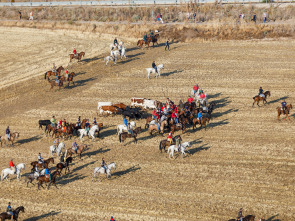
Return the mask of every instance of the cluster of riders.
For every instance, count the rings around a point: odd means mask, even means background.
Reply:
[[[243,208],[240,208],[240,210],[238,212],[237,218],[235,219],[231,219],[227,221],[254,221],[255,219],[255,215],[249,215],[243,216]],[[262,218],[258,220],[260,221],[266,221],[265,218],[266,217],[262,217]]]
[[[152,44],[153,42],[153,47],[155,43],[156,43],[158,47],[158,42],[159,34],[157,30],[156,29],[155,34],[151,29],[149,35],[149,37],[147,33],[144,34],[143,39],[144,40],[139,40],[137,43],[137,47],[138,45],[141,49],[143,46],[143,45],[148,46],[148,49],[151,42]]]

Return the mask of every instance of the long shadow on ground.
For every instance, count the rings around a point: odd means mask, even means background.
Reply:
[[[95,150],[91,152],[87,152],[82,155],[84,155],[89,157],[93,155],[95,155],[101,153],[105,153],[111,150],[112,149],[106,149],[100,148],[97,150]]]
[[[279,214],[275,214],[277,215],[272,216],[265,220],[268,221],[281,221],[281,219],[275,219],[278,215],[279,217]]]
[[[211,148],[212,147],[207,145],[209,144],[204,144],[199,147],[197,147],[193,149],[189,149],[189,153],[192,155],[194,155],[194,154],[203,150],[207,150]]]
[[[60,213],[62,212],[58,211],[60,212],[51,211],[51,212],[38,216],[33,217],[26,219],[23,220],[26,221],[35,221],[40,220],[45,218],[54,216],[59,214]]]
[[[173,70],[175,71],[167,72],[160,75],[162,76],[169,76],[174,74],[183,72],[183,70]]]
[[[81,80],[75,81],[75,85],[72,84],[69,86],[66,85],[66,89],[71,89],[76,87],[85,86],[87,82],[93,81],[97,79],[96,77],[92,77],[90,78]]]
[[[133,166],[125,170],[116,172],[111,175],[114,176],[120,177],[127,174],[132,172],[136,172],[136,171],[141,169],[141,167],[139,166]]]
[[[31,142],[36,141],[42,138],[43,137],[38,135],[30,138],[19,140],[18,139],[17,143],[23,144]]]
[[[218,112],[214,113],[214,111],[211,116],[213,118],[221,117],[222,116],[233,112],[237,112],[240,110],[238,109],[229,109],[229,110],[222,112]]]
[[[288,98],[289,98],[289,96],[286,96],[279,98],[268,102],[267,104],[278,103],[276,102],[282,101]]]

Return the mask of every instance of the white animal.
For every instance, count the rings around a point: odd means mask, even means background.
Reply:
[[[126,54],[126,48],[124,47],[122,47],[121,54],[120,53],[121,59],[122,60],[124,56],[125,60],[126,58],[125,52]]]
[[[110,62],[108,61],[113,61],[115,65],[116,63],[118,58],[116,57],[115,57],[108,56],[104,58],[105,63],[106,61],[106,65]]]
[[[95,136],[94,136],[96,131],[99,131],[99,129],[98,125],[95,125],[91,127],[88,134],[89,135],[92,137],[92,142],[95,138]],[[80,139],[82,143],[83,141],[83,136],[86,136],[87,134],[87,133],[86,129],[80,129],[78,130],[80,134]]]
[[[146,99],[144,99],[143,106],[145,109],[150,108],[150,109],[154,109],[157,108],[156,104],[158,103],[154,100]]]
[[[50,148],[49,155],[50,153],[53,158],[53,153],[57,153],[57,157],[58,156],[62,153],[62,149],[65,149],[65,144],[62,142],[61,141],[56,149],[55,151],[54,145],[50,146]]]
[[[167,153],[169,154],[169,159],[172,155],[173,159],[175,159],[174,154],[172,153],[177,152],[178,152],[178,147],[175,145],[171,145],[168,149]],[[185,142],[181,144],[180,151],[182,155],[182,158],[185,154],[185,149],[188,147],[190,147],[190,143],[189,142]]]
[[[122,133],[124,132],[122,131],[127,131],[127,126],[122,124],[123,125],[118,125],[117,127],[117,131],[118,135]],[[132,121],[130,123],[130,129],[135,129],[136,127],[136,122]]]
[[[160,77],[161,68],[162,69],[164,69],[164,65],[162,64],[161,64],[157,66],[157,74],[154,68],[146,68],[148,75],[148,79],[150,79],[150,74],[152,73],[156,74],[156,78],[159,77]]]
[[[14,171],[10,168],[5,168],[7,169],[3,169],[1,173],[1,181],[3,181],[6,177],[7,181],[9,181],[8,179],[9,175],[13,175],[14,173]],[[17,179],[20,180],[21,178],[21,170],[24,169],[25,169],[25,164],[23,163],[21,163],[16,166],[16,171]]]
[[[96,177],[99,182],[98,175],[101,174],[107,174],[107,178],[110,178],[111,176],[111,169],[117,170],[116,169],[116,163],[113,162],[109,164],[106,167],[106,169],[102,167],[97,167],[94,169],[94,173],[93,175],[92,182]]]

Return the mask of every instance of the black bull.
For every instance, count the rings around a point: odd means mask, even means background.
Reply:
[[[39,129],[42,129],[42,126],[45,126],[46,129],[46,126],[51,124],[50,120],[39,120]]]

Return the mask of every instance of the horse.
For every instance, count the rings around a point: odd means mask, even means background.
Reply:
[[[119,135],[119,139],[120,143],[125,141],[127,137],[128,138],[132,138],[133,136],[134,140],[134,141],[137,145],[137,138],[136,140],[137,134],[134,130],[133,133],[133,134],[126,132],[120,133]]]
[[[109,164],[106,167],[106,169],[102,167],[96,167],[94,170],[94,172],[92,180],[93,182],[96,177],[99,182],[99,180],[98,175],[101,174],[107,174],[107,176],[108,180],[111,176],[111,169],[117,170],[116,169],[116,163],[113,162]]]
[[[60,176],[60,172],[56,170],[57,171],[54,171],[51,175],[51,179],[45,175],[42,175],[38,177],[38,191],[40,186],[44,189],[43,185],[42,185],[44,182],[47,183],[49,182],[48,189],[49,189],[51,184],[52,184],[57,188],[55,181],[56,181],[56,177],[59,176]]]
[[[10,168],[5,168],[7,169],[3,169],[1,173],[1,181],[2,181],[6,178],[7,181],[9,181],[8,177],[10,176],[8,175],[13,175],[14,173],[14,171]],[[25,164],[23,163],[21,163],[17,165],[16,168],[16,173],[18,181],[21,179],[21,170],[24,169],[25,169]]]
[[[170,125],[170,132],[171,130],[173,134],[175,131],[181,130],[182,132],[182,133],[186,130],[185,123],[184,121],[183,123],[177,124],[178,125],[174,124]]]
[[[201,129],[203,125],[205,128],[206,131],[206,124],[208,123],[209,125],[210,119],[211,118],[206,117],[202,117],[201,122],[196,118],[193,118],[193,130],[196,129],[196,124],[200,124],[201,126],[200,125]]]
[[[253,101],[252,107],[254,106],[255,102],[257,102],[257,106],[259,106],[259,103],[262,99],[264,106],[267,102],[266,100],[267,96],[271,96],[270,91],[266,91],[262,94],[264,94],[264,97],[259,95],[255,95],[257,96],[253,97],[254,103]]]
[[[71,129],[67,127],[63,127],[65,128],[59,128],[61,129],[54,128],[53,131],[52,138],[55,134],[55,137],[61,137],[61,135],[64,139],[66,136],[66,138],[70,137],[70,139],[72,138],[72,134],[73,134]]]
[[[35,161],[31,163],[32,167],[32,170],[31,171],[33,172],[35,168],[35,166],[38,166],[38,168],[43,168],[43,164],[38,163],[38,161]],[[54,158],[50,157],[52,158],[50,158],[46,160],[44,160],[44,168],[48,168],[49,163],[54,163]]]
[[[241,219],[244,221],[254,221],[255,219],[255,215],[248,215],[244,217]],[[229,219],[231,220],[227,220],[230,221],[235,221],[238,219]]]
[[[168,149],[167,153],[169,154],[169,159],[171,155],[173,158],[174,159],[175,159],[173,154],[174,152],[178,152],[178,147],[174,146],[176,145],[171,145]],[[188,147],[190,147],[190,143],[188,142],[183,142],[185,143],[181,144],[180,149],[180,151],[182,155],[182,157],[185,156],[185,149]],[[169,153],[170,151],[170,155]]]
[[[10,214],[9,214],[6,212],[1,213],[0,216],[1,221],[5,221],[6,219],[11,220],[12,217],[14,221],[17,221],[18,220],[19,212],[25,212],[24,207],[22,206],[18,207],[13,211],[13,216]]]
[[[106,66],[109,62],[109,61],[113,61],[115,65],[116,63],[118,58],[116,57],[108,56],[104,58],[104,62],[106,62]]]
[[[122,48],[120,56],[122,61],[123,57],[126,59],[126,54],[125,56],[126,50],[126,48],[124,47],[122,47]]]
[[[278,113],[278,121],[281,114],[285,114],[286,115],[285,119],[286,121],[287,116],[290,121],[290,119],[289,115],[291,108],[292,110],[292,104],[288,104],[290,105],[287,105],[285,111],[283,111],[281,107],[278,107],[276,108]]]
[[[67,158],[65,163],[61,162],[56,165],[57,170],[61,171],[60,172],[60,174],[65,167],[65,175],[66,173],[67,169],[69,173],[70,172],[69,165],[69,163],[72,163],[73,158],[71,157],[69,157]]]
[[[80,134],[80,139],[82,143],[83,141],[83,136],[90,135],[92,138],[92,142],[95,138],[95,132],[98,131],[99,133],[99,126],[97,125],[93,125],[90,129],[88,135],[86,129],[80,129],[78,130]]]
[[[149,123],[153,120],[153,117],[152,116],[148,116],[146,119],[145,129],[147,129],[149,127]]]
[[[171,142],[166,139],[161,141],[160,140],[159,149],[161,152],[162,154],[162,148],[165,152],[166,145],[167,146],[175,145],[176,143],[176,138],[177,138],[179,137],[182,142],[182,139],[180,135],[175,136],[173,139],[172,137],[172,142],[170,143]]]
[[[157,41],[159,37],[159,34],[156,34],[153,38],[149,37],[148,38],[147,40],[152,43],[153,43],[153,48],[155,43],[158,45],[156,46],[159,46]]]
[[[69,156],[69,157],[73,156],[71,155],[75,153],[78,155],[79,155],[80,160],[81,159],[81,155],[83,151],[87,149],[87,145],[80,145],[77,149],[77,151],[75,151],[71,148],[67,149],[66,152],[65,157]]]
[[[60,80],[64,82],[64,81],[68,81],[68,88],[70,84],[71,81],[75,87],[75,81],[74,83],[73,79],[75,75],[74,71],[73,73],[72,71],[69,75],[68,73],[68,77],[62,76],[61,75]]]
[[[143,45],[148,46],[149,49],[150,40],[149,42],[148,38],[146,42],[142,39],[140,39],[139,41],[138,39],[137,45],[139,48],[143,48]]]
[[[127,131],[127,126],[123,124],[122,125],[118,125],[117,127],[117,131],[118,135],[124,131]],[[130,123],[130,127],[131,131],[133,128],[134,130],[136,126],[136,122],[132,121]]]
[[[61,65],[56,71],[56,73],[52,71],[49,71],[45,72],[45,77],[44,75],[45,81],[47,76],[48,80],[50,76],[56,76],[57,73],[59,75],[62,70],[64,70],[64,69]]]
[[[159,77],[160,77],[161,68],[162,69],[164,69],[164,65],[162,64],[161,64],[157,66],[157,74],[156,71],[154,68],[146,68],[146,70],[148,75],[148,79],[150,79],[150,75],[151,73],[156,74],[156,78]]]
[[[73,58],[78,59],[78,62],[82,60],[80,59],[85,56],[85,52],[81,52],[76,54],[79,56],[75,56],[74,54],[69,54],[70,58],[70,62],[72,62],[72,59],[75,59]]]
[[[10,134],[10,138],[8,139],[7,135],[3,136],[0,136],[1,146],[2,148],[2,144],[3,140],[5,143],[5,147],[6,145],[7,147],[6,142],[9,141],[11,142],[11,146],[15,147],[14,146],[13,142],[21,135],[18,134],[20,134],[19,132],[15,132]]]
[[[55,80],[50,81],[48,77],[48,81],[51,86],[50,90],[53,89],[54,86],[58,86],[59,88],[59,92],[62,86],[64,90],[63,81],[61,80],[60,79],[58,84]]]
[[[56,153],[58,157],[62,152],[62,149],[65,149],[65,144],[62,142],[60,142],[58,146],[55,148],[54,149],[54,145],[50,146],[49,155],[50,153],[52,158],[53,157],[53,153]]]
[[[162,133],[163,135],[164,131],[164,128],[167,124],[168,126],[168,124],[167,120],[162,121],[159,125],[159,123],[151,124],[152,122],[149,124],[149,130],[151,137],[152,135],[152,134],[154,130],[159,132],[159,134]]]

